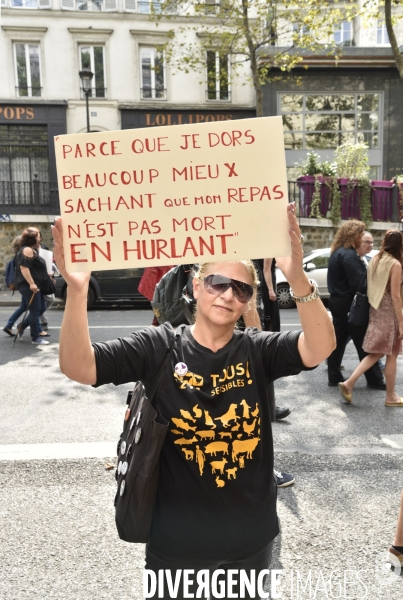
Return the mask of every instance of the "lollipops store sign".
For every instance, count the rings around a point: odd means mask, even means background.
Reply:
[[[286,216],[287,186],[281,117],[271,117],[194,125],[189,125],[88,134],[57,136],[55,141],[66,263],[69,271],[105,270],[137,266],[148,266],[290,255],[290,246]]]

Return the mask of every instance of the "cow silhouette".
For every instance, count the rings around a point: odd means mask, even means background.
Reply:
[[[225,481],[221,480],[218,475],[215,479],[218,488],[224,487],[225,483]]]
[[[199,435],[201,439],[215,439],[215,431],[213,430],[204,430],[200,431],[196,431],[196,435]]]
[[[237,459],[238,454],[246,452],[246,458],[251,459],[253,451],[255,450],[260,439],[261,438],[257,437],[246,440],[234,440],[232,444],[232,460],[234,463]]]
[[[196,422],[196,419],[190,414],[191,413],[185,410],[181,409],[180,408],[180,412],[182,416],[183,417],[187,419],[193,421],[191,422]]]
[[[217,469],[223,476],[224,472],[225,464],[228,462],[226,458],[224,458],[220,461],[214,461],[210,463],[210,464],[212,468],[212,473],[214,474]]]
[[[243,430],[250,436],[251,436],[255,427],[256,423],[256,417],[251,424],[249,424],[245,421],[243,421]]]
[[[210,415],[209,416],[209,412],[205,410],[204,412],[205,416],[205,424],[209,426],[211,426],[215,429],[217,427],[215,423],[213,421]]]
[[[216,441],[211,443],[206,446],[205,451],[206,454],[211,454],[215,457],[217,452],[223,452],[223,453],[228,455],[228,448],[229,444],[225,442],[220,441]]]
[[[186,448],[182,448],[183,453],[184,452],[186,460],[193,460],[194,455],[194,451]]]
[[[241,418],[236,415],[236,411],[237,405],[235,404],[231,404],[227,412],[223,415],[213,419],[216,420],[220,420],[222,424],[225,428],[229,426],[229,422],[235,420],[235,423],[239,418]]]
[[[243,405],[243,418],[245,419],[249,419],[250,417],[249,410],[251,407],[247,404],[245,399],[243,399],[240,403],[240,405]]]
[[[193,408],[193,411],[196,418],[198,418],[202,417],[203,412],[200,408],[199,410],[197,403]]]
[[[236,472],[238,469],[238,467],[234,467],[230,469],[228,469],[226,470],[228,479],[231,479],[231,475],[233,479],[236,479]]]
[[[194,427],[190,426],[187,422],[183,421],[183,419],[173,418],[171,418],[172,421],[177,427],[186,431],[190,431],[188,430],[195,431],[196,429],[196,427]]]
[[[190,439],[182,438],[180,438],[174,441],[174,444],[184,445],[185,444],[190,444],[196,442],[198,442],[198,438],[194,437]]]

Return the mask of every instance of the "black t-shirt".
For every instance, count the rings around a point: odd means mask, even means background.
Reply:
[[[249,328],[245,332],[235,331],[231,341],[216,352],[202,346],[194,339],[189,326],[180,326],[171,357],[168,361],[157,394],[159,409],[170,425],[161,453],[159,486],[149,546],[151,551],[160,556],[207,558],[215,561],[238,558],[257,551],[271,541],[279,532],[276,510],[276,485],[273,478],[273,442],[267,392],[267,384],[280,377],[297,374],[305,369],[296,346],[300,332],[268,333]],[[141,330],[128,337],[94,345],[97,371],[97,386],[108,383],[118,384],[141,380],[149,394],[174,333],[169,323],[160,327]],[[175,365],[183,362],[188,369],[185,375],[175,374]]]

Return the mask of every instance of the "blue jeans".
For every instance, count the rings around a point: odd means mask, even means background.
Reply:
[[[35,295],[29,307],[29,313],[22,323],[21,331],[24,331],[30,325],[31,337],[33,341],[38,339],[39,335],[42,330],[40,324],[40,316],[45,312],[46,308],[45,300],[42,292],[38,291]],[[32,292],[28,286],[20,286],[19,290],[26,302],[27,307],[32,297]]]
[[[22,295],[21,299],[21,303],[20,306],[16,309],[9,319],[6,325],[6,328],[11,330],[14,324],[18,319],[18,318],[26,312],[27,308],[27,303],[24,297]]]

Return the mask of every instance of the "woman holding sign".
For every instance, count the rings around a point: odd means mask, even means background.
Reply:
[[[269,566],[273,541],[279,531],[276,510],[276,484],[273,477],[273,444],[267,392],[268,385],[276,379],[314,368],[330,354],[335,346],[333,326],[319,296],[316,285],[309,281],[302,267],[302,239],[293,204],[287,207],[292,256],[276,260],[291,286],[298,305],[302,331],[279,333],[260,332],[256,329],[236,330],[234,325],[249,305],[254,304],[258,282],[255,269],[250,261],[233,261],[202,264],[194,279],[194,295],[197,300],[197,314],[194,326],[181,326],[157,394],[160,411],[170,425],[161,453],[159,488],[151,533],[146,552],[146,568],[152,572],[170,570],[173,581],[181,569],[194,569],[194,584],[188,588],[194,594],[198,586],[196,574],[202,570],[212,573],[220,569],[226,574],[232,569],[256,570],[256,576]],[[60,339],[60,364],[62,372],[70,378],[81,383],[96,386],[108,383],[120,384],[141,379],[148,393],[174,335],[170,325],[144,329],[127,337],[92,345],[89,337],[86,305],[90,273],[67,273],[64,262],[61,221],[57,220],[54,229],[56,262],[68,285],[67,299]],[[187,596],[180,585],[178,599]],[[212,583],[212,597],[217,592]],[[166,586],[163,597],[169,598]],[[245,596],[255,598],[257,592]]]

